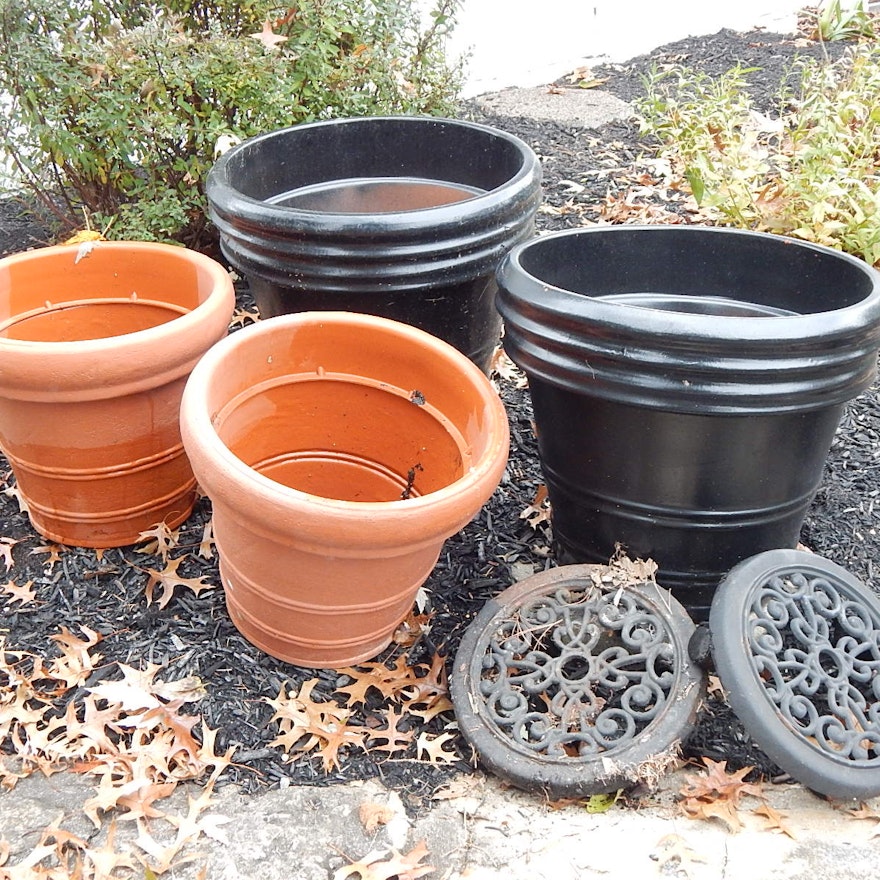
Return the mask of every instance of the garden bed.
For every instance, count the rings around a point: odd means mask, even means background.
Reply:
[[[55,637],[65,628],[80,636],[89,630],[102,636],[93,649],[102,657],[85,681],[57,696],[57,712],[101,684],[121,678],[118,664],[134,667],[157,664],[156,679],[169,682],[196,676],[203,695],[183,708],[216,733],[216,754],[235,749],[223,778],[251,791],[290,783],[319,785],[375,777],[409,795],[414,805],[453,773],[473,768],[473,755],[456,732],[452,710],[442,702],[442,666],[452,658],[464,630],[486,600],[523,577],[555,564],[527,388],[523,377],[501,356],[493,376],[509,413],[512,445],[509,467],[501,485],[475,521],[448,542],[420,597],[418,615],[379,660],[400,672],[396,684],[377,685],[377,667],[366,667],[357,674],[296,668],[269,657],[245,642],[228,619],[209,533],[210,503],[202,498],[188,521],[166,546],[149,543],[104,552],[53,547],[35,535],[19,505],[4,461],[0,469],[6,488],[0,499],[0,550],[7,569],[0,570],[0,632],[7,649],[52,658],[60,653]],[[599,222],[692,223],[701,219],[688,195],[670,187],[649,147],[641,143],[636,122],[613,123],[595,130],[525,119],[491,118],[469,104],[461,114],[517,134],[535,149],[544,166],[544,204],[537,215],[540,232]],[[880,466],[880,405],[876,386],[849,405],[828,458],[825,475],[802,532],[802,544],[845,567],[876,590],[873,562],[880,548],[877,470]],[[842,53],[842,44],[817,45],[796,37],[723,31],[712,37],[687,39],[625,65],[592,70],[604,88],[627,100],[638,96],[642,76],[655,64],[683,63],[716,75],[739,62],[758,69],[750,78],[757,107],[767,111],[796,54]],[[346,723],[365,732],[335,753],[320,742],[308,751],[288,751],[274,742],[284,733],[275,717],[282,702],[312,679],[311,700],[335,703],[351,713]],[[732,771],[750,765],[769,777],[779,772],[752,744],[717,693],[704,707],[695,732],[684,746],[685,756],[726,760]],[[10,201],[0,205],[0,251],[9,254],[47,240],[48,232]],[[240,285],[236,327],[252,320],[253,309],[244,285]],[[555,88],[577,88],[583,76],[563,79]],[[201,584],[198,592],[186,586],[185,579]]]

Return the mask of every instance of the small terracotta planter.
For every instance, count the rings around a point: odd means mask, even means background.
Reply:
[[[497,486],[506,463],[509,437],[505,410],[490,383],[475,365],[451,346],[415,328],[383,318],[348,313],[309,312],[269,319],[232,335],[211,350],[192,373],[182,399],[181,424],[184,443],[199,482],[214,503],[214,528],[228,608],[233,622],[247,639],[273,656],[302,666],[339,667],[375,656],[389,643],[395,628],[412,607],[417,590],[431,572],[444,541],[470,521]]]
[[[175,527],[189,515],[195,498],[195,483],[179,435],[179,403],[186,377],[200,356],[225,333],[234,307],[234,293],[228,273],[216,261],[180,247],[156,243],[100,242],[84,247],[72,245],[39,249],[0,260],[0,447],[9,460],[35,529],[50,540],[81,546],[102,548],[132,544],[140,532],[161,521]]]

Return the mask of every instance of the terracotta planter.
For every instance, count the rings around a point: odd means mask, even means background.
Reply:
[[[134,543],[140,532],[163,520],[172,528],[189,516],[195,496],[195,481],[181,444],[178,419],[180,398],[187,375],[201,355],[225,333],[235,304],[230,276],[216,261],[180,247],[154,243],[98,242],[88,250],[75,245],[43,248],[0,260],[0,446],[10,462],[35,528],[45,537],[66,544],[103,548]]]
[[[213,348],[193,371],[182,399],[181,420],[183,440],[197,478],[214,505],[214,531],[230,616],[245,638],[275,657],[303,666],[339,667],[377,655],[389,642],[396,626],[411,609],[417,590],[432,570],[444,541],[470,521],[494,490],[505,467],[509,441],[506,413],[492,386],[475,365],[449,345],[417,329],[382,318],[347,313],[315,312],[273,318],[240,331]]]
[[[218,161],[207,180],[207,195],[225,256],[248,280],[263,318],[311,310],[355,311],[384,317],[414,325],[454,345],[486,370],[499,339],[500,320],[495,309],[495,268],[510,247],[531,237],[540,197],[541,166],[532,149],[516,137],[486,126],[446,118],[397,116],[329,120],[286,128],[255,137],[231,149]]]

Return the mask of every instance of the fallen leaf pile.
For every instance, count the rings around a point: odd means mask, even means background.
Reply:
[[[222,818],[201,815],[211,805],[214,782],[231,760],[231,754],[217,755],[214,748],[214,732],[201,724],[201,736],[193,735],[200,717],[182,712],[205,694],[201,681],[193,676],[176,681],[157,681],[158,666],[149,663],[143,671],[123,664],[111,664],[122,678],[103,674],[101,654],[97,649],[102,637],[85,627],[81,637],[63,628],[53,639],[57,649],[50,660],[29,652],[8,650],[0,638],[0,784],[10,790],[22,779],[38,771],[47,776],[65,770],[93,777],[96,790],[82,808],[97,830],[109,819],[109,830],[101,848],[55,823],[44,829],[31,853],[9,867],[10,842],[0,840],[0,877],[80,877],[88,880],[112,876],[115,868],[144,869],[158,876],[192,856],[182,856],[183,847],[204,835],[223,841]],[[188,780],[206,780],[199,798],[189,797],[186,815],[180,815],[166,803],[179,784]],[[138,834],[135,849],[115,847],[116,822],[135,822]]]
[[[760,800],[759,806],[748,812],[759,819],[763,828],[794,836],[784,823],[784,815],[768,804],[761,783],[750,783],[744,780],[754,768],[746,767],[730,774],[726,768],[726,761],[717,762],[707,758],[702,758],[708,772],[701,775],[689,775],[680,793],[682,799],[680,805],[685,815],[693,819],[719,819],[732,832],[738,832],[743,826],[740,811],[740,803],[743,797],[751,797]]]
[[[319,757],[325,772],[339,768],[340,750],[357,749],[391,755],[404,753],[409,749],[415,736],[412,716],[419,718],[423,724],[453,709],[448,694],[444,658],[436,653],[430,666],[423,664],[409,666],[404,657],[398,657],[390,667],[380,661],[339,670],[352,681],[338,687],[336,692],[345,696],[343,703],[332,700],[316,700],[311,694],[319,679],[309,679],[295,692],[283,689],[276,699],[266,699],[275,710],[272,721],[278,723],[280,733],[269,745],[282,748],[291,761],[311,752]],[[432,735],[423,730],[416,740],[416,759],[436,764],[450,764],[462,760],[458,754],[443,747],[455,736],[456,722],[448,721],[442,733]],[[353,723],[356,707],[367,723]]]

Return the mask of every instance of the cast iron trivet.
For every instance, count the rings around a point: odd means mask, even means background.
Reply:
[[[880,604],[867,588],[838,565],[813,554],[792,549],[765,552],[734,567],[719,587],[711,609],[712,652],[717,670],[728,696],[728,701],[762,749],[788,773],[815,791],[838,798],[866,798],[880,794]]]
[[[695,627],[682,606],[666,591],[649,582],[627,582],[613,566],[579,565],[554,568],[523,580],[488,602],[462,639],[450,681],[459,728],[489,769],[523,789],[543,792],[552,797],[589,795],[655,779],[676,757],[678,744],[691,728],[704,691],[703,673],[688,658],[687,645]]]

